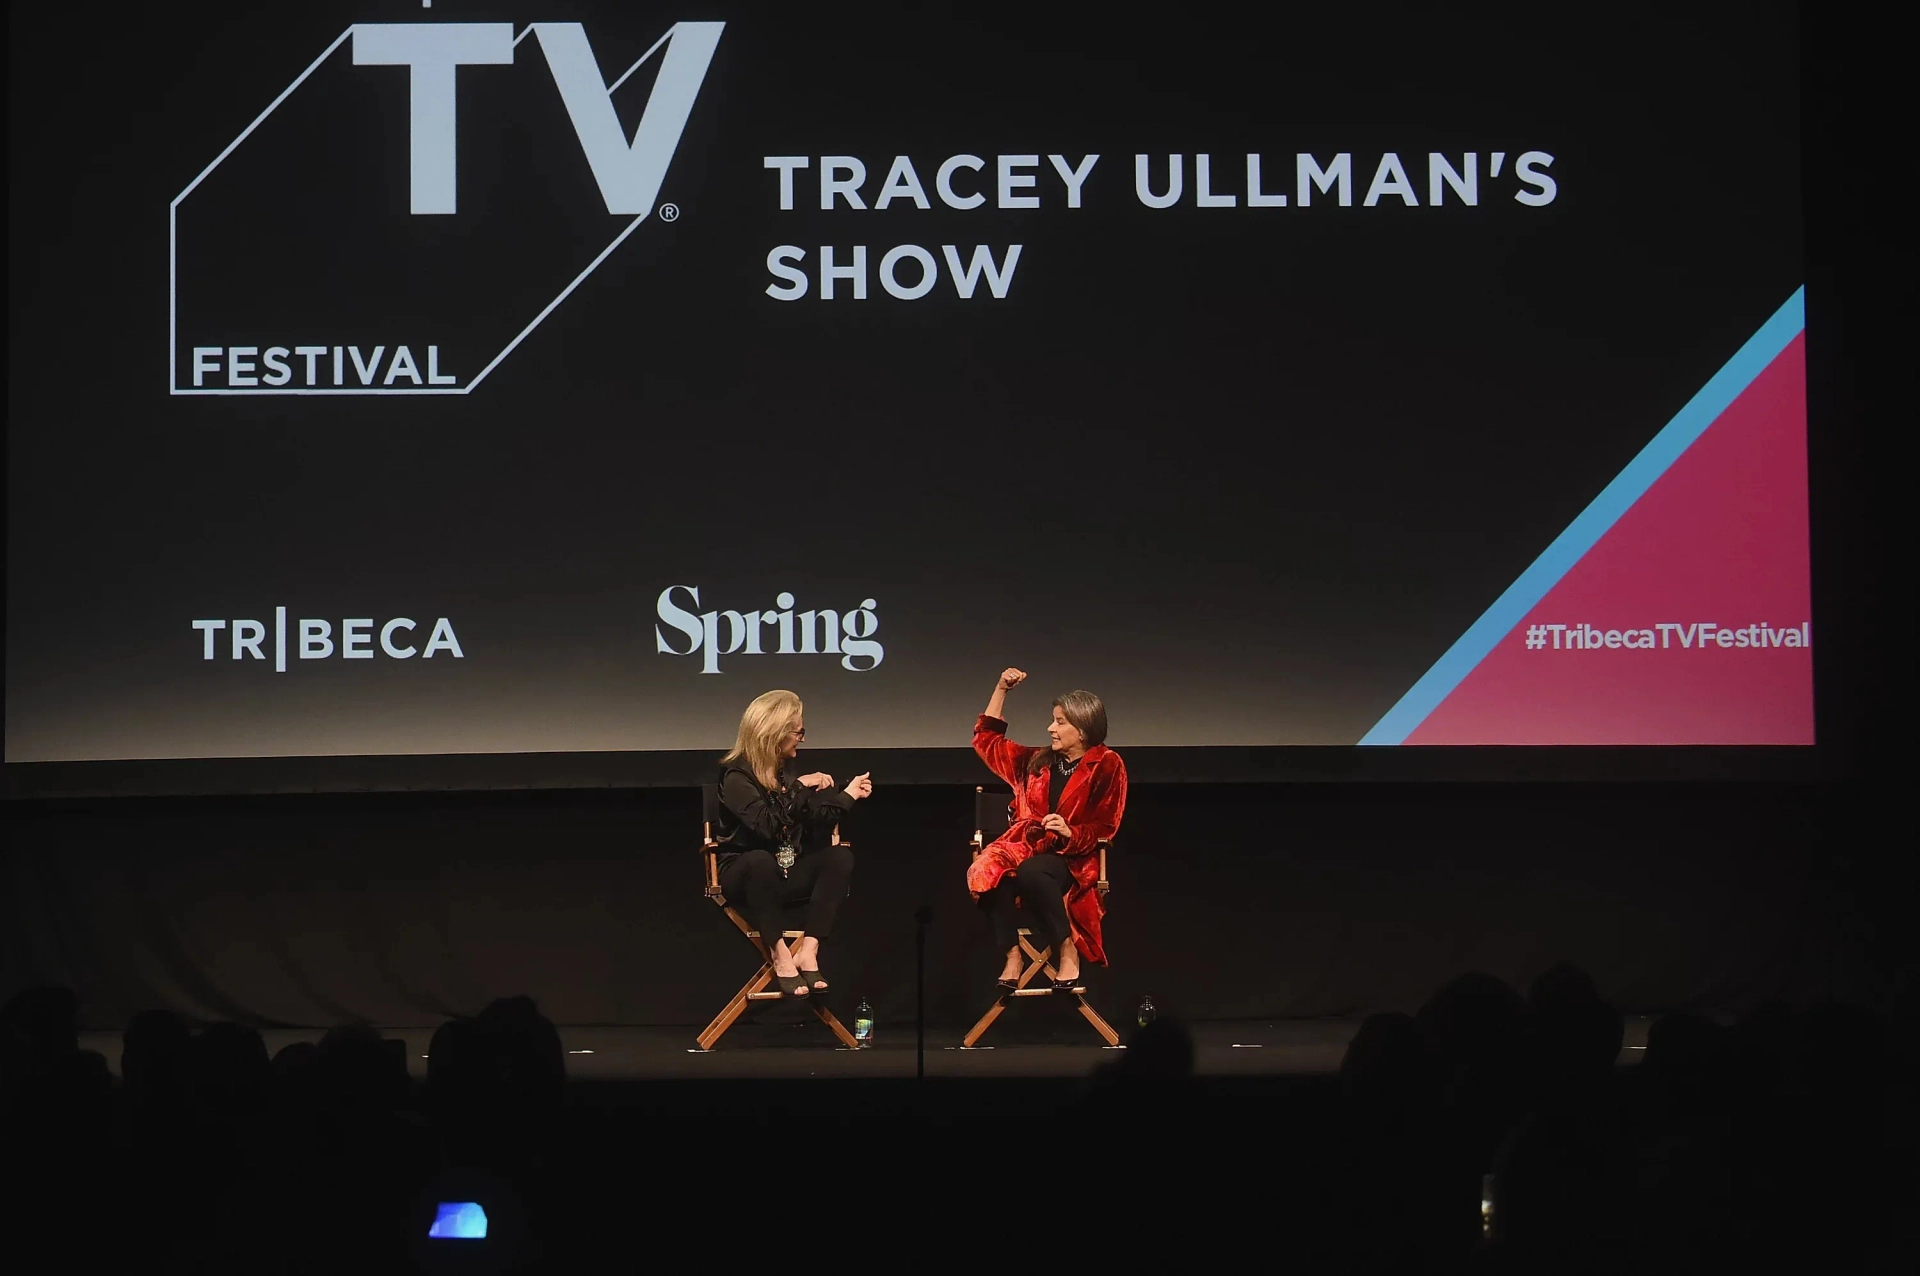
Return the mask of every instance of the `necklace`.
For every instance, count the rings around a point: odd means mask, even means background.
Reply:
[[[1069,761],[1063,755],[1058,762],[1058,766],[1063,776],[1071,776],[1074,771],[1085,757],[1084,753],[1081,758]]]

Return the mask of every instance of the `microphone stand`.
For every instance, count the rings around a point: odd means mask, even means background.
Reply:
[[[932,907],[923,904],[915,911],[916,931],[916,1079],[924,1079],[925,1012],[925,957],[927,929],[932,919]]]

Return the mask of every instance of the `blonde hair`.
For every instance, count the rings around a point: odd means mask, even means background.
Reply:
[[[777,786],[781,761],[780,753],[787,734],[802,715],[802,701],[796,693],[788,690],[771,690],[755,698],[743,713],[734,747],[722,760],[724,764],[744,759],[762,785],[770,790]]]

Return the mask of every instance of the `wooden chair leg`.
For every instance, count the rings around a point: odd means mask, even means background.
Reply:
[[[962,1048],[972,1048],[1005,1009],[1005,994],[1003,994],[963,1038]]]
[[[748,1006],[774,980],[774,971],[751,927],[731,906],[722,909],[726,915],[764,957],[759,970],[735,995],[697,1038],[698,1048],[702,1051],[709,1051],[740,1017]],[[810,997],[805,999],[817,1017],[846,1048],[862,1049],[858,1040],[820,998]],[[783,1001],[791,999],[783,991],[773,994]],[[798,932],[787,932],[781,937],[785,938]]]
[[[1078,1008],[1080,1013],[1106,1041],[1109,1046],[1117,1046],[1121,1045],[1118,1033],[1088,1004],[1084,994],[1078,996]]]
[[[1051,988],[1029,990],[1026,985],[1043,969],[1050,980],[1059,977],[1051,959],[1051,947],[1037,948],[1026,934],[1021,934],[1018,941],[1029,962],[1013,990],[1002,994],[962,1040],[962,1048],[972,1048],[1004,1011],[1007,997],[1019,995],[1051,995]],[[1075,994],[1078,1011],[1110,1047],[1121,1045],[1119,1035],[1087,1001],[1084,994]]]
[[[1049,959],[1051,955],[1051,946],[1037,949],[1025,934],[1019,937],[1018,944],[1029,958],[1029,963],[1018,982],[1016,991],[1024,989],[1032,978],[1043,969],[1050,979],[1056,977],[1056,973]]]
[[[1013,990],[1002,991],[993,1004],[963,1038],[962,1048],[972,1048],[1006,1009],[1006,998],[1019,995],[1042,969],[1052,970],[1045,961],[1048,950],[1036,950],[1025,934],[1018,936],[1018,944],[1029,959]]]
[[[826,1004],[815,1004],[810,1007],[815,1014],[834,1034],[847,1049],[859,1049],[863,1048],[858,1040],[844,1025]]]
[[[745,984],[741,988],[707,1027],[697,1036],[698,1048],[703,1051],[711,1050],[713,1046],[737,1020],[749,1004],[751,996],[758,992],[771,980],[773,973],[771,966],[763,962],[760,971]]]

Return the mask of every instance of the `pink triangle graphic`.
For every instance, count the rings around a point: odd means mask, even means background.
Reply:
[[[1407,738],[1407,744],[1812,744],[1814,733],[1807,499],[1804,333],[1785,348]]]

